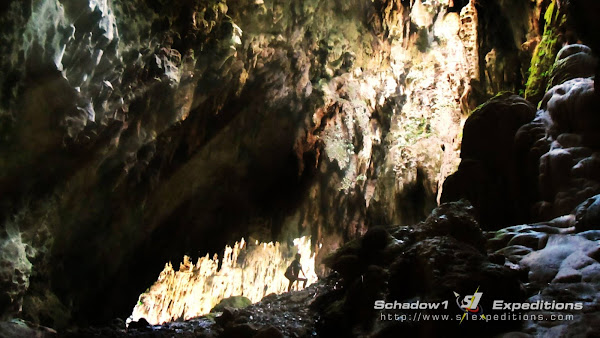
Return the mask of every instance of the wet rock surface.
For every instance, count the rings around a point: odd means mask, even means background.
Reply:
[[[551,87],[561,84],[569,80],[577,78],[585,78],[594,76],[595,69],[597,65],[597,61],[594,57],[591,49],[584,45],[574,44],[576,45],[568,45],[559,51],[551,73],[551,79],[549,85]]]
[[[185,321],[174,322],[153,326],[143,319],[130,323],[128,327],[122,322],[109,326],[67,331],[63,333],[65,337],[120,337],[124,336],[141,337],[170,337],[174,336],[189,337],[229,337],[242,338],[246,337],[265,338],[294,337],[310,337],[317,336],[315,325],[316,312],[310,309],[316,298],[329,291],[333,287],[326,282],[320,281],[300,291],[294,291],[280,295],[272,294],[264,297],[262,301],[244,308],[226,307],[209,315]]]
[[[5,337],[33,337],[37,338],[56,337],[57,333],[55,330],[18,319],[12,319],[14,320],[0,322],[0,336]]]
[[[539,169],[539,188],[541,200],[533,205],[533,217],[542,220],[568,214],[578,205],[599,192],[598,180],[595,169],[598,147],[597,132],[599,124],[596,109],[599,97],[594,90],[594,81],[589,78],[575,78],[554,87],[547,92],[541,104],[540,117],[547,120],[546,129],[546,135],[538,140],[537,144],[544,144],[546,153],[541,155]]]
[[[494,252],[506,257],[506,266],[526,272],[528,277],[522,279],[528,294],[527,302],[533,304],[540,302],[548,304],[556,303],[569,304],[577,303],[581,304],[581,308],[540,309],[533,311],[522,310],[518,313],[535,318],[524,320],[520,331],[535,336],[592,336],[599,324],[597,313],[600,306],[600,286],[598,282],[600,265],[596,255],[600,246],[597,235],[592,232],[575,233],[573,228],[568,229],[554,226],[546,226],[539,231],[529,228],[529,233],[547,236],[548,230],[552,229],[546,244],[538,250],[534,250],[516,245],[511,245]]]

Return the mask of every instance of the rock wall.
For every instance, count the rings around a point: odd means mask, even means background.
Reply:
[[[561,49],[550,72],[550,84],[554,86],[547,91],[537,112],[531,103],[515,95],[504,94],[492,99],[475,112],[466,122],[463,136],[462,161],[458,171],[446,180],[443,201],[448,201],[466,198],[473,202],[478,208],[482,225],[489,229],[533,221],[546,221],[572,212],[577,205],[598,193],[597,179],[594,173],[597,130],[595,109],[599,97],[594,92],[594,82],[591,78],[598,64],[589,48],[583,45],[567,45]],[[483,140],[487,140],[485,148],[481,147]]]
[[[546,221],[572,212],[576,206],[598,193],[596,177],[592,174],[595,161],[595,141],[598,131],[595,114],[598,96],[594,92],[594,75],[598,69],[598,61],[592,50],[584,45],[566,43],[583,38],[593,47],[598,38],[581,30],[575,23],[580,11],[593,5],[575,1],[569,4],[551,2],[543,12],[544,35],[534,54],[524,95],[527,100],[508,93],[501,93],[474,111],[465,124],[461,156],[462,160],[458,171],[446,180],[442,202],[467,198],[477,207],[483,228],[492,229],[535,221]],[[537,112],[534,106],[540,100]]]
[[[527,198],[532,192],[532,180],[534,188],[536,177],[523,168],[527,162],[527,156],[523,156],[513,144],[517,132],[521,126],[531,121],[535,115],[535,109],[533,105],[519,96],[507,93],[498,95],[475,110],[465,123],[463,133],[461,155],[462,160],[457,171],[447,178],[444,184],[442,202],[453,201],[467,198],[477,210],[482,225],[490,228],[527,221],[528,209]]]

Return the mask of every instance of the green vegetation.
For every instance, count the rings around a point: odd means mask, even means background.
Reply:
[[[246,297],[242,296],[231,296],[233,297],[226,298],[220,301],[211,311],[212,312],[222,312],[226,307],[231,308],[244,308],[252,304],[251,300]]]
[[[553,65],[557,54],[561,47],[559,31],[561,27],[565,24],[566,16],[561,13],[553,0],[546,10],[544,18],[545,22],[544,33],[541,40],[534,53],[529,71],[529,76],[524,94],[526,99],[534,103],[540,102],[546,90],[551,69]]]
[[[510,97],[510,96],[515,94],[509,91],[500,91],[495,95],[488,100],[483,103],[479,105],[473,110],[470,112],[468,116],[470,116],[481,109],[485,106],[490,102],[494,100],[499,99]]]
[[[431,134],[431,126],[428,118],[424,117],[418,118],[409,118],[407,123],[403,124],[404,130],[402,137],[404,142],[400,142],[402,146],[410,146],[414,144],[421,139],[429,137]]]

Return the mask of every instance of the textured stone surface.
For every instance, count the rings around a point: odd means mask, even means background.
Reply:
[[[563,303],[581,303],[584,307],[580,310],[566,310],[528,311],[527,315],[544,316],[544,321],[529,320],[525,321],[523,331],[536,336],[545,335],[573,336],[589,334],[598,324],[597,310],[600,303],[598,295],[598,279],[600,275],[600,263],[589,255],[598,249],[599,241],[586,239],[582,234],[572,235],[565,234],[561,235],[552,235],[544,249],[532,252],[523,258],[520,264],[529,270],[529,282],[534,283],[530,288],[533,295],[527,300],[532,303],[537,301]],[[556,320],[561,315],[563,319],[568,315],[573,317],[567,321]]]
[[[535,49],[529,70],[526,87],[524,92],[525,98],[536,104],[541,100],[545,92],[549,82],[551,69],[557,55],[563,44],[568,43],[568,38],[565,32],[565,23],[567,19],[566,11],[555,1],[544,1],[546,5],[543,16],[540,16],[540,21],[543,25],[543,34]]]
[[[361,239],[348,243],[326,260],[337,271],[302,291],[278,295],[268,295],[260,302],[240,310],[227,308],[213,320],[210,316],[156,326],[132,323],[126,332],[116,326],[64,332],[67,337],[102,335],[115,336],[135,336],[149,332],[158,337],[194,335],[248,337],[269,332],[274,337],[300,335],[346,336],[369,335],[379,337],[394,337],[400,331],[417,335],[481,335],[482,330],[503,337],[556,336],[593,336],[598,324],[600,265],[597,259],[600,246],[598,231],[575,233],[573,216],[561,217],[545,223],[514,226],[493,232],[482,233],[472,215],[473,209],[465,202],[442,204],[425,222],[409,227],[374,228]],[[485,295],[480,304],[486,316],[501,315],[507,311],[492,310],[492,300],[502,299],[506,302],[582,303],[582,310],[530,310],[513,312],[527,319],[503,321],[465,321],[459,325],[454,321],[408,321],[385,320],[380,316],[395,312],[391,310],[372,310],[374,300],[383,299],[408,303],[449,300],[453,305],[455,292],[472,292],[476,288]],[[549,240],[538,249],[517,245],[507,245],[507,236],[513,239],[524,233],[533,237],[550,236]],[[443,311],[422,311],[422,314],[448,314],[453,318],[462,316],[451,307]],[[487,238],[487,254],[475,248],[483,237]],[[506,257],[505,263],[491,263],[500,256]],[[470,236],[456,236],[461,229]],[[352,256],[353,264],[343,263]],[[416,311],[397,311],[405,315]],[[503,245],[497,242],[502,237]]]
[[[594,90],[594,81],[590,78],[596,66],[596,60],[591,56],[589,47],[578,45],[567,45],[559,52],[554,67],[554,86],[546,92],[534,117],[534,107],[522,101],[521,108],[517,105],[518,99],[511,101],[507,94],[501,95],[484,105],[471,116],[465,125],[461,155],[463,159],[458,171],[446,180],[443,201],[468,198],[478,210],[482,226],[486,228],[536,221],[546,221],[571,213],[576,206],[599,192],[597,172],[598,162],[597,150],[600,143],[597,135],[600,126],[596,112],[598,97]],[[503,109],[512,111],[516,119],[511,120]],[[517,118],[519,109],[525,109],[526,114],[521,114],[521,119]],[[508,105],[500,103],[504,99]],[[515,121],[508,125],[506,121]]]
[[[598,166],[597,151],[599,144],[597,134],[599,124],[595,108],[598,103],[598,97],[594,92],[594,82],[589,79],[578,78],[566,82],[553,88],[547,93],[542,102],[542,109],[547,109],[549,124],[546,129],[549,136],[544,140],[550,146],[547,152],[540,157],[540,198],[545,202],[538,202],[535,207],[536,217],[543,218],[554,217],[569,213],[582,202],[600,192],[595,168]]]
[[[4,337],[26,337],[45,338],[56,337],[58,336],[56,331],[50,328],[40,326],[27,322],[20,320],[16,319],[11,321],[6,321],[0,322],[0,334]]]
[[[597,59],[592,55],[592,51],[588,46],[575,44],[573,45],[567,45],[558,52],[550,77],[549,87],[553,87],[572,79],[590,77],[594,76],[595,71],[597,64]]]
[[[575,226],[578,231],[600,230],[600,195],[596,195],[588,199],[582,203],[576,208],[575,213],[577,222]]]
[[[0,301],[1,314],[3,318],[11,314],[20,310],[22,305],[22,299],[29,286],[29,280],[31,276],[32,265],[28,258],[33,255],[32,250],[36,250],[23,242],[18,228],[11,224],[5,229],[0,238],[0,284],[1,286]]]
[[[551,136],[557,138],[559,134],[567,133],[586,134],[586,132],[595,134],[598,129],[600,123],[598,115],[594,109],[598,103],[598,99],[594,92],[594,81],[587,78],[575,78],[553,88],[548,91],[541,103],[541,108],[547,110],[552,120],[550,131]]]
[[[445,204],[437,208],[427,220],[414,226],[388,229],[392,236],[384,250],[378,255],[368,255],[369,251],[364,250],[364,243],[354,242],[346,245],[328,259],[330,266],[340,273],[342,290],[324,294],[322,301],[339,305],[344,311],[337,310],[334,306],[322,306],[317,308],[323,319],[318,329],[320,334],[326,335],[335,333],[356,335],[373,333],[386,337],[393,332],[424,332],[434,335],[454,333],[457,327],[443,322],[428,322],[426,327],[414,322],[387,321],[379,319],[380,313],[394,313],[386,310],[368,312],[366,308],[374,299],[385,299],[389,301],[422,302],[448,299],[453,297],[453,291],[476,289],[484,290],[490,299],[524,299],[517,272],[509,267],[491,263],[486,255],[484,236],[473,216],[473,208],[465,201]],[[373,288],[364,285],[358,290],[354,284],[359,284],[371,274],[375,275],[371,281]],[[486,327],[494,332],[510,329],[510,325],[502,328],[493,324]],[[477,332],[479,325],[461,327],[462,332]],[[438,312],[454,314],[452,310]],[[384,269],[380,274],[373,273],[379,269]],[[491,307],[491,303],[485,303],[483,307]],[[348,263],[349,256],[354,263]]]
[[[473,86],[473,96],[482,98],[473,107],[502,91],[519,92],[527,80],[532,58],[540,42],[544,23],[544,14],[547,4],[551,1],[543,0],[521,2],[514,1],[490,0],[485,2],[476,1],[475,6],[478,12],[479,23],[479,39],[481,67],[480,84]]]
[[[530,269],[529,276],[529,281],[542,285],[550,282],[556,277],[558,273],[564,269],[571,270],[575,268],[580,269],[588,264],[583,263],[583,265],[578,262],[582,256],[587,258],[590,263],[598,262],[588,257],[587,253],[594,249],[598,244],[592,241],[586,240],[577,236],[565,236],[557,235],[551,237],[544,249],[531,253],[523,258],[521,264]]]

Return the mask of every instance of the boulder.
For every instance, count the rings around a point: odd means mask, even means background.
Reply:
[[[560,280],[566,276],[573,276],[573,270],[581,270],[586,268],[591,265],[595,265],[599,263],[587,255],[597,249],[597,243],[586,239],[580,236],[568,235],[551,235],[544,249],[530,253],[521,260],[520,264],[525,267],[529,268],[529,281],[539,285],[543,285],[551,282],[556,279]],[[593,276],[594,272],[590,270],[590,276]]]
[[[148,322],[145,318],[141,318],[137,321],[132,322],[127,326],[128,330],[144,331],[148,331],[152,330],[152,325],[148,323]]]
[[[438,236],[451,237],[459,241],[470,245],[482,252],[485,250],[485,240],[481,229],[475,218],[475,211],[468,201],[462,200],[457,202],[444,203],[432,211],[431,215],[423,222],[415,226],[415,230],[414,235],[416,240],[421,240]]]
[[[511,93],[502,93],[482,105],[471,114],[464,125],[461,153],[461,159],[474,159],[483,161],[488,164],[492,165],[496,164],[502,167],[511,159],[514,137],[518,129],[523,125],[531,121],[535,116],[535,107],[526,100],[519,96]]]
[[[224,308],[222,311],[221,315],[215,318],[215,322],[222,327],[226,327],[227,325],[235,320],[237,315],[237,311],[235,309],[229,308]]]
[[[212,308],[210,312],[222,312],[226,308],[239,309],[244,308],[252,304],[252,302],[249,298],[242,296],[232,296],[227,298],[223,299],[216,305]]]
[[[224,331],[218,336],[221,338],[252,338],[258,333],[258,329],[253,325],[248,323],[239,324],[226,327]]]
[[[552,120],[549,132],[554,138],[563,133],[593,134],[597,132],[600,127],[600,116],[597,112],[597,108],[600,104],[600,98],[595,94],[594,87],[594,80],[587,78],[576,78],[565,82],[550,89],[545,95],[540,105],[542,109],[547,110]]]
[[[553,67],[551,73],[549,88],[565,83],[567,81],[577,78],[588,78],[594,76],[597,63],[597,59],[593,56],[592,51],[588,46],[577,44],[567,45],[560,50]]]

